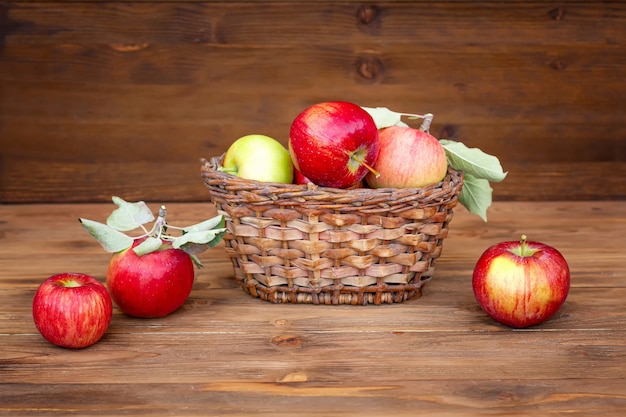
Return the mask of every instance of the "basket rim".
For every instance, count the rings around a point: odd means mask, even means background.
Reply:
[[[442,181],[418,188],[368,188],[368,187],[345,189],[321,186],[314,184],[305,184],[266,182],[243,178],[219,170],[225,154],[226,153],[206,159],[201,157],[201,173],[205,180],[207,186],[211,189],[215,187],[217,183],[232,191],[251,191],[258,190],[263,194],[289,194],[293,197],[313,197],[317,195],[328,195],[336,197],[347,195],[356,200],[372,199],[376,196],[392,196],[397,199],[416,194],[427,196],[442,189],[448,190],[451,197],[458,197],[464,182],[464,171],[453,169],[449,164],[446,175]],[[438,199],[433,205],[440,204],[442,200]]]

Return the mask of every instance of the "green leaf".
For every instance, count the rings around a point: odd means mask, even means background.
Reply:
[[[201,253],[208,249],[217,245],[221,240],[226,231],[226,228],[215,229],[202,231],[190,232],[178,237],[173,240],[172,245],[175,248],[183,250],[189,254],[194,255]]]
[[[216,246],[221,240],[226,231],[225,224],[225,219],[223,215],[219,215],[202,222],[182,229],[183,235],[173,240],[172,247],[180,249],[191,255],[193,262],[199,267],[204,267],[196,255],[205,251],[212,247]]]
[[[408,126],[400,120],[404,114],[394,112],[384,107],[378,107],[374,108],[362,107],[366,111],[367,111],[373,119],[378,129],[382,129],[388,127],[397,125]]]
[[[163,244],[162,239],[150,236],[138,245],[133,248],[133,251],[139,256],[153,252],[157,251]]]
[[[119,231],[129,231],[137,228],[144,224],[154,221],[154,215],[143,201],[133,203],[127,202],[121,198],[115,196],[111,198],[118,207],[118,209],[114,210],[107,219],[107,225],[112,228]]]
[[[492,193],[493,191],[488,180],[481,178],[477,178],[471,174],[465,173],[463,186],[461,194],[459,197],[459,202],[468,209],[468,211],[482,218],[486,223],[487,219],[487,209],[491,206],[492,200]]]
[[[195,265],[195,266],[199,268],[203,268],[204,266],[196,255],[191,254],[190,257],[192,261]]]
[[[463,143],[451,140],[441,139],[440,142],[444,147],[449,164],[454,168],[474,177],[496,182],[500,182],[506,177],[507,173],[503,172],[500,162],[497,157],[488,154],[477,148],[468,148]]]
[[[133,239],[125,234],[106,225],[101,223],[86,219],[80,218],[79,220],[81,224],[101,245],[107,252],[114,253],[124,250],[132,246]]]
[[[225,221],[224,216],[219,215],[212,218],[185,228],[183,229],[183,233],[206,231],[211,230],[216,228],[220,228],[220,229],[225,227]]]

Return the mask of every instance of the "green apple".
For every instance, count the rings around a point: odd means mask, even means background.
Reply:
[[[250,134],[242,137],[238,139],[230,146],[225,155],[223,163],[219,170],[225,172],[235,175],[242,178],[264,182],[293,183],[293,165],[289,154],[285,146],[271,137],[259,134]]]

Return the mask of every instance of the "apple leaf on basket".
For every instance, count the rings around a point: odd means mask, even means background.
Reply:
[[[500,162],[497,157],[485,153],[481,150],[477,148],[469,148],[460,142],[440,138],[440,142],[443,146],[450,166],[453,168],[464,172],[464,182],[461,194],[459,200],[470,212],[479,216],[485,221],[487,221],[487,211],[492,203],[492,189],[489,182],[499,182],[505,179],[507,173],[503,171]]]
[[[422,119],[428,122],[424,130],[427,130],[432,119],[433,115],[429,113],[423,115],[419,114],[402,113],[398,113],[384,107],[377,107],[375,108],[361,107],[368,112],[373,119],[378,129],[394,126],[403,126],[408,127],[408,125],[402,121],[402,117],[406,117],[410,120],[418,120]]]
[[[496,156],[490,155],[477,148],[469,148],[461,142],[445,139],[439,139],[446,153],[449,165],[455,169],[464,172],[464,184],[458,201],[472,213],[487,221],[487,211],[492,203],[492,189],[489,182],[499,182],[505,179],[507,173],[503,171],[501,164]],[[429,113],[423,115],[395,112],[387,108],[381,107],[371,108],[363,107],[373,118],[378,129],[382,129],[396,125],[407,126],[402,120],[403,116],[409,119],[424,119],[420,130],[428,131],[433,115]]]
[[[466,173],[464,176],[464,182],[462,191],[459,197],[459,202],[468,209],[468,211],[480,217],[485,221],[487,221],[487,209],[491,206],[492,200],[492,189],[488,180],[476,177],[471,174]]]
[[[114,196],[112,200],[118,206],[107,219],[106,224],[83,218],[78,220],[91,236],[95,238],[107,252],[114,253],[130,248],[135,240],[145,239],[132,249],[140,256],[163,248],[164,242],[171,242],[172,247],[180,249],[189,254],[196,265],[200,267],[202,266],[196,255],[218,244],[222,239],[226,231],[224,217],[220,215],[193,225],[185,227],[177,227],[166,223],[166,206],[161,206],[157,219],[143,201],[134,203],[128,202],[119,197]],[[133,237],[123,233],[139,229],[143,232]],[[175,236],[168,232],[173,229],[179,231],[179,235]],[[144,225],[153,221],[153,226],[149,231]]]
[[[478,178],[485,179],[489,181],[498,182],[504,180],[507,174],[503,170],[497,157],[485,153],[481,150],[477,148],[469,148],[461,142],[445,139],[440,139],[440,143],[444,146],[449,163],[454,168],[462,171],[466,174],[470,174]]]

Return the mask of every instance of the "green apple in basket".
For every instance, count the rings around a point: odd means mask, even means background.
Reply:
[[[423,115],[416,114],[398,113],[383,107],[371,108],[364,107],[374,120],[379,130],[380,150],[379,157],[373,168],[381,175],[377,177],[369,176],[365,178],[372,188],[388,187],[397,188],[426,186],[441,181],[445,176],[447,165],[464,172],[464,184],[458,201],[470,211],[487,221],[486,213],[492,202],[492,189],[489,183],[502,181],[506,176],[497,157],[487,154],[479,149],[466,147],[463,143],[451,140],[434,138],[428,131],[433,118],[432,114],[428,113]],[[412,128],[402,121],[403,116],[409,119],[422,119],[423,123],[418,129]]]
[[[290,155],[285,147],[279,142],[273,138],[265,135],[257,134],[252,134],[241,137],[231,144],[226,153],[221,167],[218,168],[219,170],[242,178],[265,182],[292,183],[293,179],[293,166]]]

